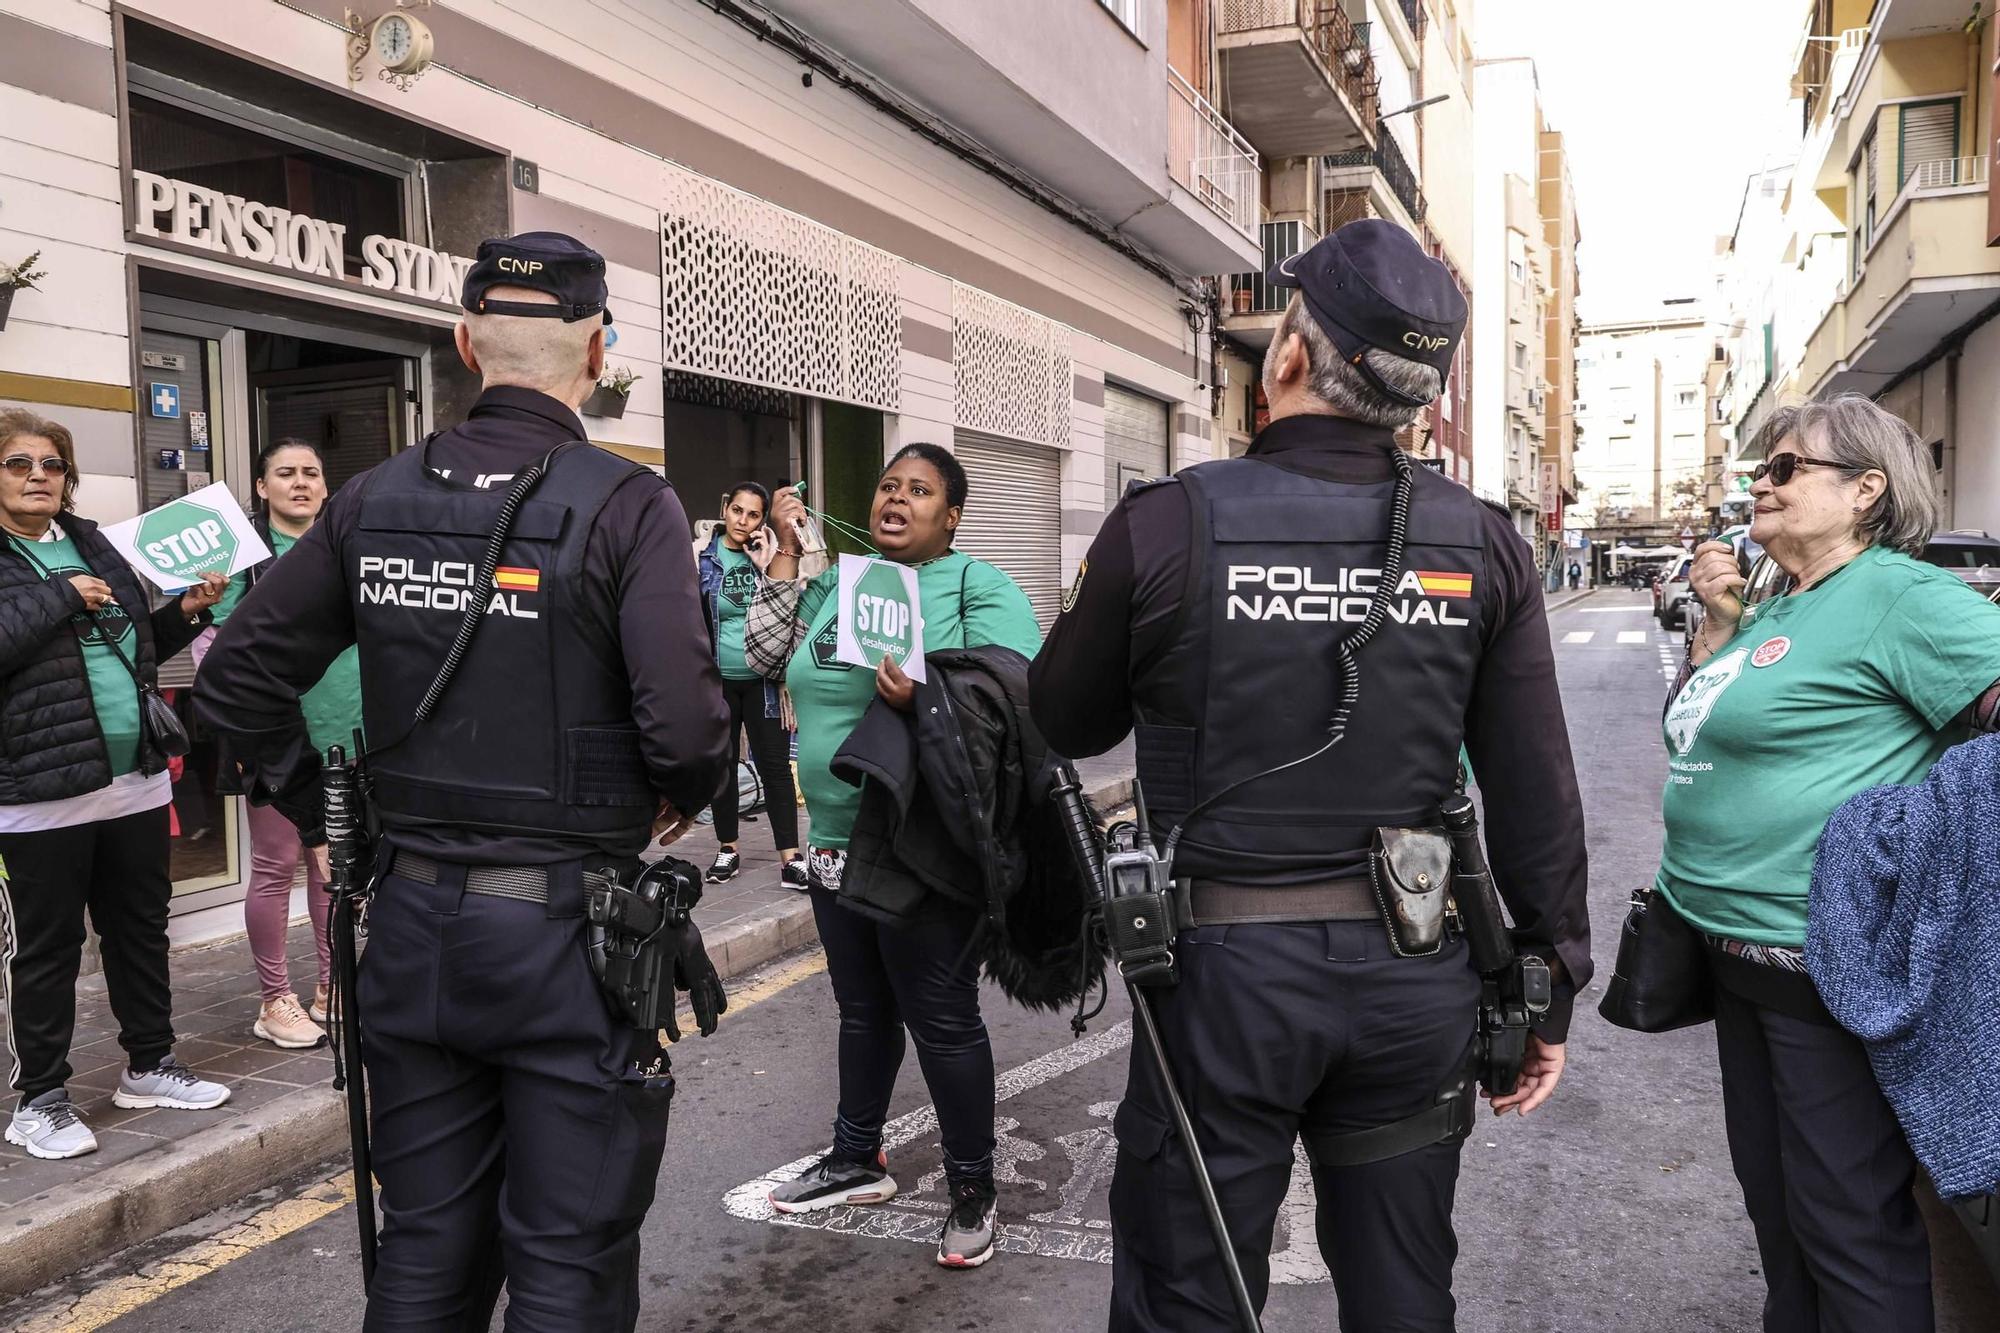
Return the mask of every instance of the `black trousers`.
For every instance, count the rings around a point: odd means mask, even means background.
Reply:
[[[736,767],[740,760],[742,730],[748,729],[754,766],[762,782],[776,851],[799,847],[797,800],[790,762],[789,738],[780,719],[765,717],[765,680],[722,680],[722,686],[730,717],[731,761],[713,807],[715,832],[719,842],[726,845],[738,841],[739,821]]]
[[[500,1269],[507,1275],[507,1330],[633,1330],[638,1314],[639,1228],[654,1198],[674,1084],[656,1034],[635,1031],[614,1020],[589,969],[581,916],[551,916],[548,906],[462,893],[463,869],[441,866],[440,883],[430,886],[390,874],[372,903],[356,998],[371,1099],[373,1166],[380,1183],[383,1226],[377,1271],[369,1295],[365,1329],[485,1329]]]
[[[0,853],[9,876],[0,903],[4,915],[5,993],[15,1060],[11,1083],[24,1102],[65,1084],[72,1071],[68,1058],[75,1027],[75,989],[85,937],[85,912],[99,938],[108,997],[131,1068],[142,1072],[154,1069],[173,1047],[167,929],[170,896],[168,807],[53,831],[0,834]]]
[[[1769,1333],[1929,1333],[1934,1323],[1928,1235],[1914,1195],[1915,1161],[1902,1131],[1876,1082],[1861,1041],[1831,1023],[1790,1016],[1718,987],[1716,1027],[1729,1147],[1758,1243],[1767,1286],[1763,1328]]]
[[[969,948],[980,921],[976,910],[930,895],[915,922],[901,926],[886,925],[842,905],[833,891],[815,886],[809,893],[840,1016],[838,1044],[839,1101],[835,1127],[835,1149],[855,1158],[872,1157],[877,1150],[905,1049],[904,1028],[915,1038],[920,1065],[937,1114],[946,1172],[953,1180],[991,1175],[994,1146],[995,1069],[990,1041],[979,1007],[977,952]]]
[[[1292,1181],[1295,1142],[1304,1128],[1345,1132],[1387,1124],[1426,1108],[1464,1066],[1475,1029],[1478,984],[1461,941],[1426,959],[1395,958],[1379,923],[1201,926],[1178,937],[1179,985],[1149,991],[1176,1080],[1195,1126],[1250,1293],[1260,1309],[1266,1297],[1275,1220]],[[1111,1333],[1234,1333],[1239,1326],[1217,1251],[1151,1056],[1135,1038],[1128,1087],[1114,1122],[1120,1149],[1110,1198],[1114,1244]],[[1451,1330],[1456,1310],[1450,1286],[1457,1249],[1451,1219],[1461,1145],[1453,1141],[1359,1167],[1312,1168],[1318,1203],[1316,1238],[1336,1288],[1341,1328],[1349,1333]]]

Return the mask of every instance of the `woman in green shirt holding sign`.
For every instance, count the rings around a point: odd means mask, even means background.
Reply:
[[[250,805],[251,872],[244,904],[245,925],[263,993],[253,1034],[283,1049],[311,1048],[324,1039],[328,1000],[329,952],[326,885],[316,860],[304,853],[297,829],[273,806]],[[252,523],[273,553],[273,560],[251,568],[231,584],[215,614],[217,625],[223,622],[276,559],[282,558],[313,524],[329,496],[319,449],[304,440],[286,437],[264,447],[256,464],[257,504]],[[352,749],[354,732],[361,726],[361,694],[357,649],[350,646],[333,661],[320,681],[300,698],[311,742],[320,752],[335,744]],[[303,860],[306,871],[306,909],[317,952],[317,988],[309,1008],[302,1005],[289,980],[286,945],[291,915],[292,885]]]
[[[996,1194],[993,1181],[995,1075],[991,1048],[978,1004],[977,908],[931,892],[909,924],[896,928],[864,915],[838,896],[861,792],[832,776],[829,762],[878,695],[904,711],[913,705],[915,685],[893,657],[885,654],[873,670],[840,659],[839,566],[806,583],[794,582],[803,502],[787,490],[775,500],[771,520],[781,537],[751,618],[752,658],[788,660],[785,674],[798,718],[800,774],[810,821],[807,855],[814,913],[839,1011],[839,1098],[832,1151],[800,1177],[772,1191],[772,1205],[785,1213],[886,1201],[898,1191],[880,1144],[908,1027],[938,1116],[949,1206],[936,1255],[941,1266],[978,1267],[993,1255]],[[948,450],[920,443],[900,450],[880,478],[871,511],[871,541],[885,559],[915,571],[923,645],[928,648],[1005,646],[1031,658],[1040,648],[1040,630],[1026,595],[1003,571],[950,548],[968,496],[965,471]],[[775,651],[759,632],[775,624]],[[900,573],[889,589],[900,598]],[[907,612],[886,617],[901,626]]]
[[[1716,985],[1717,1036],[1730,1150],[1760,1247],[1768,1290],[1765,1330],[1930,1329],[1932,1320],[1928,1239],[1912,1193],[1916,1163],[1858,1040],[1833,1023],[1804,968],[1808,894],[1816,845],[1829,816],[1849,798],[1874,785],[1919,783],[1940,756],[1991,712],[2000,675],[2000,612],[1948,572],[1916,560],[1939,521],[1930,454],[1906,423],[1857,394],[1780,411],[1765,431],[1769,457],[1755,472],[1753,537],[1790,578],[1792,591],[1745,611],[1734,551],[1719,541],[1701,547],[1690,579],[1708,614],[1664,721],[1670,772],[1663,803],[1666,838],[1656,887],[1708,942]]]

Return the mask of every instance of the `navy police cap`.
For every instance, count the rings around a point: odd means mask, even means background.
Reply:
[[[1407,396],[1386,388],[1368,368],[1362,358],[1370,348],[1432,366],[1447,375],[1469,314],[1465,298],[1443,264],[1425,253],[1408,231],[1382,219],[1362,219],[1343,226],[1302,253],[1280,262],[1266,274],[1269,285],[1299,289],[1312,316],[1343,355],[1393,397],[1407,401]]]
[[[530,232],[481,242],[463,285],[462,306],[468,311],[521,317],[558,318],[569,324],[601,313],[604,324],[613,323],[607,304],[606,264],[601,255],[571,236],[555,232]],[[552,295],[557,303],[549,304],[487,299],[486,291],[501,286],[522,287]]]

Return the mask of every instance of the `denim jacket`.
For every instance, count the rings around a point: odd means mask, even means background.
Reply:
[[[722,537],[719,528],[697,552],[697,567],[707,626],[710,635],[712,652],[716,649],[718,629],[718,604],[724,572],[719,550]],[[766,679],[764,684],[764,716],[768,719],[781,718],[778,682]]]

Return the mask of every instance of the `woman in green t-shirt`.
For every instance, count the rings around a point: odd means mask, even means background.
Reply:
[[[297,829],[271,805],[249,805],[251,869],[244,905],[245,924],[263,997],[252,1033],[282,1048],[310,1048],[324,1039],[328,1000],[329,954],[326,883],[315,859],[305,854]],[[310,529],[329,497],[323,458],[314,444],[287,437],[265,446],[256,462],[254,525],[274,555],[233,582],[214,616],[219,625],[255,587],[260,577]],[[300,701],[313,747],[322,751],[335,744],[351,749],[362,719],[358,650],[350,645]],[[317,955],[317,986],[310,1006],[301,1005],[289,979],[286,944],[291,916],[291,890],[302,860],[306,870],[306,906]]]
[[[936,1258],[946,1268],[979,1267],[995,1252],[994,1065],[978,997],[977,908],[931,892],[907,925],[891,926],[864,915],[838,896],[849,837],[860,803],[860,791],[834,777],[828,763],[878,695],[900,710],[913,706],[915,684],[888,656],[872,672],[837,659],[838,566],[808,582],[795,582],[802,500],[787,490],[773,503],[773,526],[783,536],[770,556],[749,633],[776,624],[776,651],[760,640],[754,658],[788,657],[785,675],[798,719],[800,776],[810,822],[807,857],[814,914],[839,1012],[839,1096],[832,1151],[801,1176],[771,1192],[773,1206],[786,1213],[885,1201],[896,1193],[880,1140],[904,1047],[904,1028],[914,1037],[941,1131],[948,1206]],[[925,648],[1005,646],[1032,658],[1040,646],[1039,626],[1026,596],[1007,574],[950,547],[967,499],[967,474],[947,449],[918,443],[896,453],[878,483],[870,519],[871,539],[883,557],[916,570]]]
[[[1657,888],[1709,943],[1715,981],[1717,1036],[1730,1149],[1762,1256],[1768,1286],[1765,1329],[1873,1328],[1926,1329],[1931,1326],[1930,1262],[1925,1228],[1912,1192],[1916,1163],[1858,1040],[1833,1023],[1804,966],[1807,902],[1816,845],[1829,816],[1849,798],[1874,785],[1919,783],[1944,750],[1990,720],[2000,682],[2000,611],[1946,571],[1918,560],[1940,517],[1929,452],[1906,423],[1857,394],[1780,411],[1762,434],[1769,456],[1755,471],[1753,538],[1790,578],[1790,592],[1745,611],[1738,594],[1745,584],[1730,546],[1712,541],[1698,551],[1690,579],[1708,614],[1664,718],[1670,773],[1663,801],[1665,837]]]

